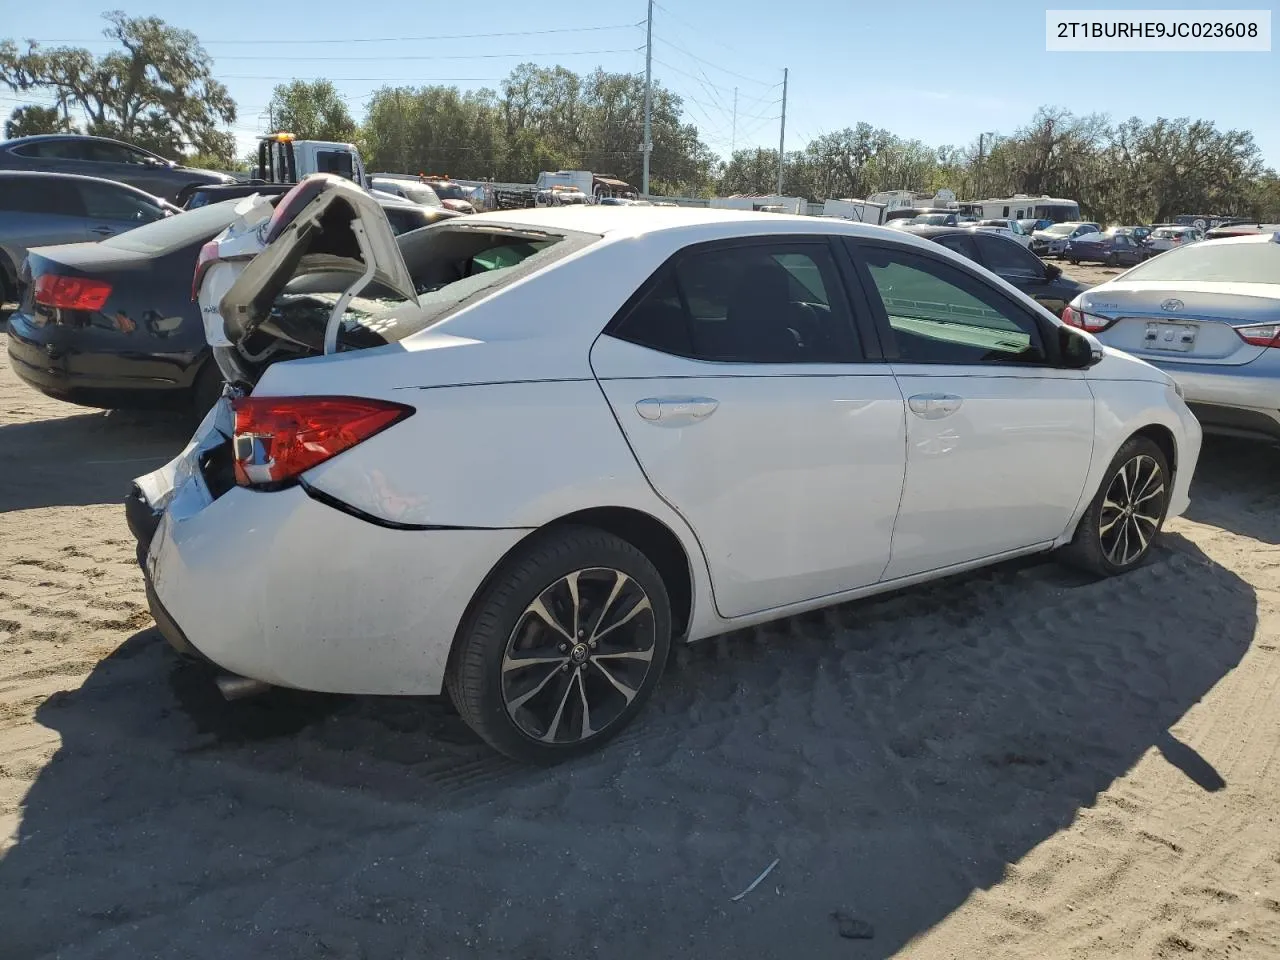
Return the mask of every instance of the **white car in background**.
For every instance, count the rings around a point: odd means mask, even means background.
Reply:
[[[217,305],[237,358],[235,381],[175,461],[137,480],[127,503],[156,623],[175,648],[200,654],[234,675],[224,692],[246,683],[359,694],[427,695],[447,690],[464,719],[496,749],[525,762],[550,763],[599,746],[631,721],[653,690],[673,645],[1055,547],[1097,575],[1121,574],[1144,562],[1166,518],[1185,510],[1201,432],[1167,375],[1066,326],[993,274],[937,244],[897,231],[832,219],[713,210],[588,207],[513,211],[460,218],[393,238],[373,199],[340,177],[310,177],[281,201],[263,228],[264,251],[242,268]]]
[[[1154,252],[1163,252],[1198,242],[1203,239],[1203,233],[1194,227],[1186,226],[1161,226],[1153,230],[1146,241],[1146,245]]]
[[[1024,247],[1030,248],[1032,239],[1030,234],[1026,231],[1018,220],[1010,219],[985,219],[975,222],[973,226],[984,231],[997,233],[1015,241]]]

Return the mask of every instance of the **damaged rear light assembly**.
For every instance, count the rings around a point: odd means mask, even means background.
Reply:
[[[383,400],[341,396],[263,397],[247,396],[233,399],[234,431],[232,442],[235,480],[238,485],[258,489],[276,489],[291,484],[303,473],[414,414],[414,407]]]

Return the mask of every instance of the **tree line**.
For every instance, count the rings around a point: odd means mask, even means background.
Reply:
[[[1045,106],[1014,133],[961,145],[932,146],[862,122],[821,136],[784,155],[784,194],[816,200],[865,197],[880,190],[949,188],[961,197],[990,197],[1026,193],[1076,198],[1089,218],[1111,222],[1161,222],[1181,213],[1218,213],[1280,221],[1280,177],[1266,166],[1250,131],[1218,129],[1212,121],[1175,118],[1113,120]],[[449,85],[386,86],[374,92],[358,120],[332,82],[298,80],[275,87],[268,112],[271,126],[302,138],[356,142],[370,170],[431,173],[510,182],[532,182],[540,170],[574,168],[614,175],[637,185],[641,182],[644,84],[640,75],[521,64],[496,88],[463,91]],[[120,47],[100,57],[80,48],[0,41],[0,87],[53,94],[55,104],[18,107],[5,124],[5,136],[78,130],[123,139],[173,159],[227,170],[252,162],[235,158],[235,137],[225,128],[238,118],[235,102],[213,73],[213,61],[193,34],[154,17],[130,18],[117,11],[107,13],[105,35]],[[724,159],[707,147],[678,94],[655,81],[652,90],[651,190],[654,194],[696,196],[775,192],[778,161],[776,149],[739,149]]]

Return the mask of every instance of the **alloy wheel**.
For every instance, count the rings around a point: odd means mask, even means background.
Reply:
[[[649,596],[635,579],[614,568],[594,567],[571,572],[546,587],[523,611],[508,639],[501,663],[501,694],[507,714],[524,735],[541,743],[563,745],[577,743],[602,733],[618,720],[640,691],[654,663],[657,642],[655,614]]]
[[[1119,567],[1126,567],[1136,563],[1148,549],[1158,530],[1162,518],[1165,495],[1165,480],[1161,466],[1151,455],[1139,454],[1124,463],[1113,477],[1103,498],[1098,532],[1103,552],[1109,562]]]

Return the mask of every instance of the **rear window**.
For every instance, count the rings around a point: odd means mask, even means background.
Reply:
[[[600,238],[596,235],[571,231],[549,233],[516,226],[486,225],[482,228],[441,224],[398,236],[397,241],[418,295],[417,310],[407,310],[404,300],[371,286],[350,302],[339,331],[339,349],[356,349],[402,340],[441,321],[464,306],[512,282],[544,268]],[[322,332],[330,311],[343,291],[361,272],[357,261],[345,260],[335,270],[335,258],[306,257],[273,306],[272,319],[282,327]]]
[[[235,218],[234,210],[239,200],[230,200],[194,209],[141,226],[102,241],[103,245],[147,254],[164,255],[200,241],[210,239],[230,224]]]
[[[1134,268],[1125,275],[1125,281],[1133,280],[1248,283],[1276,283],[1280,275],[1280,243],[1269,242],[1209,242],[1172,249]]]

